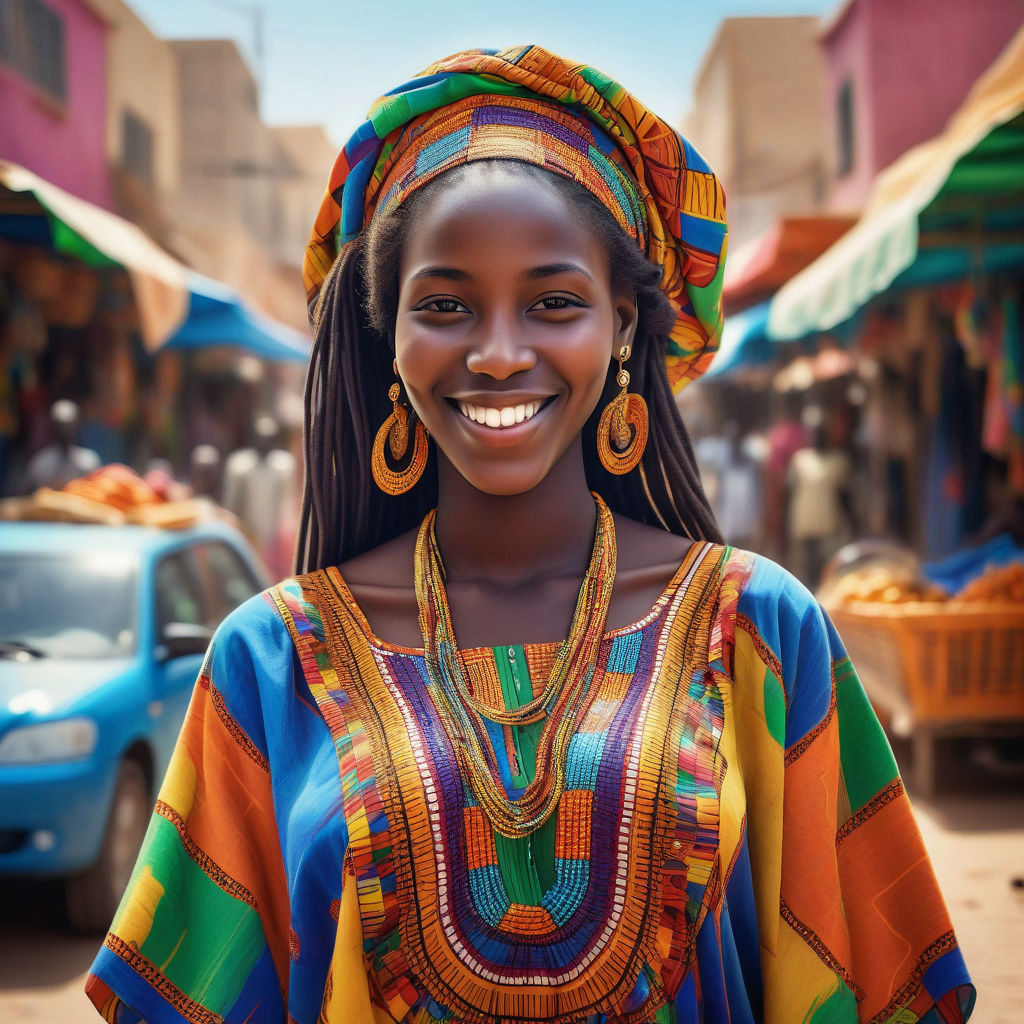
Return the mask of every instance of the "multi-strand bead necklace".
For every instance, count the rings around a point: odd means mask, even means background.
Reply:
[[[594,698],[591,685],[604,632],[616,570],[616,544],[612,514],[602,499],[594,494],[598,512],[593,551],[579,594],[568,636],[561,645],[544,688],[538,696],[518,708],[501,711],[486,707],[474,697],[458,650],[444,584],[446,576],[435,534],[436,510],[429,513],[422,524],[416,542],[414,578],[428,679],[428,690],[472,793],[499,834],[511,838],[528,836],[553,814],[564,789],[569,742]],[[537,749],[535,777],[518,800],[510,800],[504,790],[483,721],[484,717],[503,725],[520,726],[545,719]]]

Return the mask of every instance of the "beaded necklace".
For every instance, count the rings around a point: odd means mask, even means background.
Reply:
[[[569,742],[593,700],[591,684],[604,632],[616,569],[616,548],[613,516],[601,497],[594,495],[598,513],[593,551],[579,593],[568,636],[561,645],[542,693],[520,707],[502,711],[487,708],[474,697],[458,650],[444,584],[446,575],[438,548],[435,530],[436,509],[423,520],[416,542],[414,579],[430,694],[471,791],[497,832],[512,839],[527,836],[552,816],[564,788]],[[506,725],[522,725],[546,719],[537,749],[535,777],[518,800],[510,800],[504,791],[482,717]]]

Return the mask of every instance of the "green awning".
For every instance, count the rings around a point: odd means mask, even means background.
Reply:
[[[782,341],[832,329],[848,320],[873,297],[889,289],[955,279],[977,271],[990,272],[1024,264],[1024,28],[983,76],[942,134],[905,154],[880,175],[861,220],[823,255],[781,288],[772,300],[768,320],[768,336]]]
[[[45,212],[56,251],[79,259],[92,267],[119,265],[126,269],[131,279],[144,339],[148,347],[156,348],[181,325],[188,310],[187,268],[159,247],[136,225],[63,190],[16,164],[0,159],[0,185],[11,192],[30,194]]]

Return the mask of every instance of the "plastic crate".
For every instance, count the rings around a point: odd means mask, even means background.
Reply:
[[[893,714],[909,716],[904,726],[1024,720],[1024,605],[983,603],[946,606],[925,605],[909,606],[860,603],[832,610],[831,616],[872,702]]]

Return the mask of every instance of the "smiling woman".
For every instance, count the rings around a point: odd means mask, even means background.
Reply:
[[[609,1024],[965,1021],[973,991],[884,737],[834,630],[809,593],[774,564],[721,545],[671,392],[704,370],[717,343],[725,232],[722,188],[696,151],[610,78],[532,47],[459,53],[381,99],[337,161],[306,258],[316,340],[306,390],[306,479],[298,574],[240,608],[215,635],[140,861],[89,980],[88,994],[108,1020],[411,1024]]]

